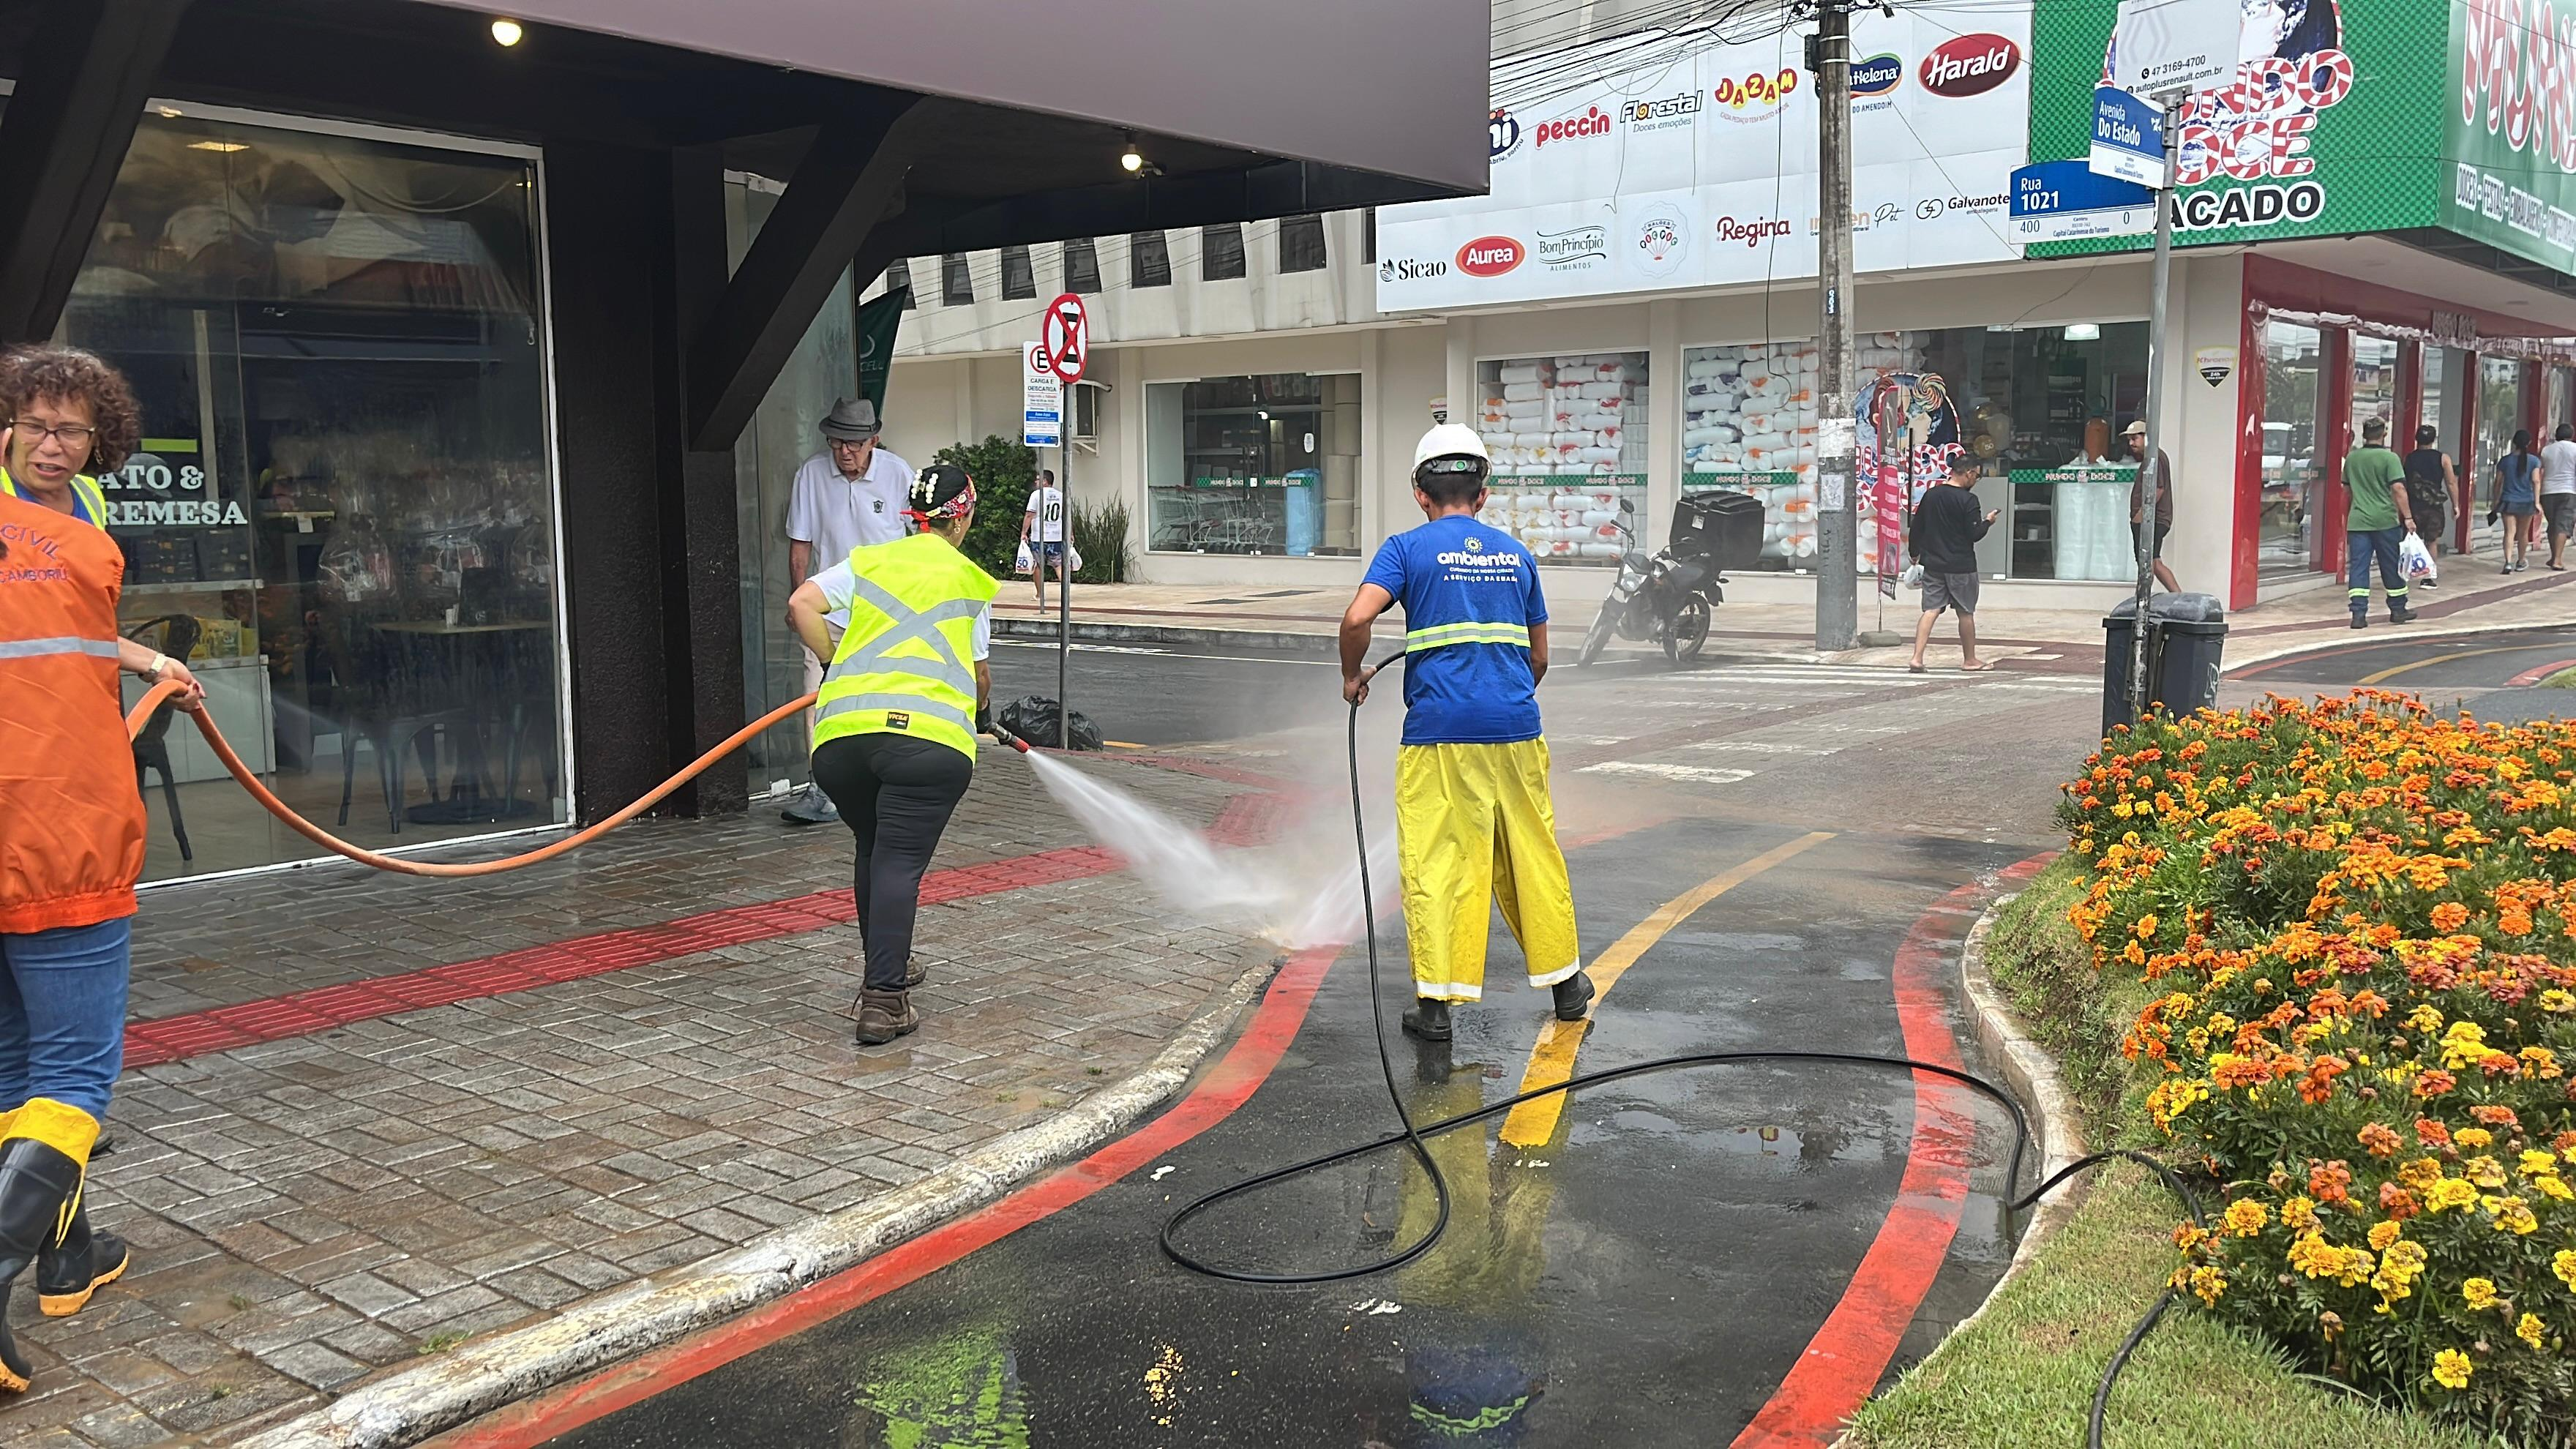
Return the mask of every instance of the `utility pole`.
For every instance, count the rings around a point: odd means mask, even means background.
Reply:
[[[2165,375],[2168,361],[2168,312],[2174,210],[2179,194],[2173,186],[2176,127],[2185,94],[2159,96],[2163,106],[2159,127],[2165,184],[2156,191],[2145,436],[2139,465],[2141,512],[2136,532],[2137,568],[2132,659],[2128,694],[2131,720],[2142,725],[2148,705],[2149,605],[2152,588],[2160,482],[2156,464],[2167,430]]]
[[[1807,67],[1816,77],[1819,112],[1819,253],[1821,382],[1817,460],[1818,576],[1814,645],[1819,652],[1847,651],[1857,643],[1856,523],[1858,489],[1866,484],[1856,478],[1857,428],[1854,412],[1854,357],[1849,0],[1819,0],[1816,33],[1808,42]]]

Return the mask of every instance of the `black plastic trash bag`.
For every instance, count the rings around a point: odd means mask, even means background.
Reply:
[[[997,722],[1012,734],[1040,747],[1057,747],[1062,726],[1060,706],[1052,697],[1024,696],[1000,706],[996,713]],[[1104,749],[1104,739],[1098,728],[1080,711],[1072,711],[1070,741],[1072,749],[1095,751]]]

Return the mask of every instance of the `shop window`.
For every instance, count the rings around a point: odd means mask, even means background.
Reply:
[[[2485,355],[2478,359],[2477,384],[2478,456],[2481,467],[2492,478],[2493,464],[2510,450],[2513,434],[2524,426],[2521,407],[2522,363],[2515,358]],[[2547,437],[2535,436],[2531,444],[2536,451],[2548,441]]]
[[[545,427],[534,165],[523,159],[248,124],[146,115],[134,136],[59,328],[61,341],[98,351],[127,375],[143,407],[141,451],[103,484],[126,561],[123,631],[192,663],[225,736],[279,796],[352,840],[379,848],[565,820],[552,477]],[[147,878],[265,864],[318,854],[240,791],[186,721],[167,720],[146,733],[167,756],[172,791],[151,790]]]
[[[1353,555],[1358,545],[1357,468],[1361,443],[1359,376],[1274,374],[1148,385],[1145,397],[1150,544],[1155,550],[1256,555]]]
[[[2388,427],[2389,445],[2402,453],[2413,446],[2411,438],[2402,439],[2397,436],[2397,376],[2400,342],[2356,332],[2350,336],[2353,380],[2349,438],[2344,441],[2345,452],[2358,443],[2362,425],[2375,418]]]
[[[1006,300],[1030,300],[1036,297],[1036,283],[1030,249],[1024,245],[1002,248],[1000,255],[1000,275],[1001,297]]]
[[[1169,286],[1172,280],[1166,234],[1160,231],[1136,232],[1130,236],[1130,286],[1137,289]]]
[[[2127,508],[2134,472],[2117,435],[2144,407],[2146,327],[2140,322],[2027,329],[1981,328],[1863,334],[1856,362],[1857,380],[1873,408],[1861,436],[1861,476],[1855,493],[1858,563],[1863,574],[1879,572],[1879,510],[1884,499],[1901,541],[1913,503],[1941,474],[1938,448],[1956,442],[1980,458],[1987,474],[1975,492],[2000,517],[1979,550],[1979,571],[1999,578],[2110,580],[2133,576]],[[1685,351],[1683,492],[1732,487],[1766,502],[1765,542],[1759,568],[1803,572],[1816,570],[1814,454],[1819,359],[1812,341],[1775,341]],[[1889,572],[1903,570],[1900,552],[1888,557]]]
[[[969,260],[965,255],[949,254],[942,257],[942,304],[946,306],[969,305],[975,301]]]
[[[2453,364],[2450,349],[2428,344],[2419,349],[2421,358],[2417,403],[2419,424],[2435,428],[2437,445],[2447,450],[2455,446],[2457,441],[2445,427],[2446,379]],[[2467,460],[2454,460],[2465,465]]]
[[[1246,275],[1245,245],[1240,222],[1201,227],[1202,279],[1206,281],[1241,279]]]
[[[1644,352],[1613,352],[1478,362],[1477,425],[1494,460],[1494,477],[1484,521],[1521,539],[1536,557],[1551,563],[1615,567],[1622,548],[1615,524],[1624,523],[1642,538],[1646,533],[1648,358]]]
[[[2257,571],[2267,576],[2306,572],[2318,556],[2325,455],[2321,450],[2333,441],[2320,439],[2322,339],[2317,328],[2270,319],[2264,326],[2263,357],[2265,369]]]
[[[1323,270],[1327,265],[1326,237],[1323,217],[1317,213],[1284,218],[1280,223],[1278,238],[1278,272],[1289,273]]]
[[[912,284],[909,260],[897,259],[889,265],[886,274],[886,291],[900,296],[899,310],[908,311],[915,309],[916,301]]]
[[[1062,260],[1066,291],[1086,295],[1099,293],[1102,289],[1095,241],[1089,238],[1080,238],[1062,243]]]

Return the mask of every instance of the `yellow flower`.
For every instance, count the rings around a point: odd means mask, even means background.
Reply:
[[[2526,1177],[2541,1177],[2555,1174],[2557,1170],[2557,1159],[2555,1153],[2544,1150],[2525,1150],[2520,1157],[2519,1170]]]
[[[2286,1200],[2281,1209],[2281,1220],[2285,1226],[2295,1231],[2305,1232],[2314,1230],[2318,1225],[2314,1202],[2302,1194]]]
[[[2227,1281],[2221,1272],[2213,1267],[2203,1266],[2192,1270],[2190,1277],[2190,1289],[2208,1306],[2214,1306],[2227,1287]]]
[[[2469,1181],[2482,1188],[2499,1189],[2505,1185],[2506,1179],[2503,1166],[2491,1157],[2479,1156],[2468,1160],[2464,1165],[2463,1174]]]
[[[2446,1177],[2436,1182],[2425,1192],[2424,1199],[2427,1212],[2434,1213],[2453,1208],[2465,1209],[2475,1205],[2479,1195],[2474,1185],[2466,1180]],[[2571,1279],[2571,1286],[2576,1286],[2576,1279]]]
[[[2445,1022],[2442,1014],[2429,1004],[2419,1006],[2406,1020],[2406,1025],[2415,1031],[2428,1033],[2440,1030]]]
[[[2224,1215],[2225,1228],[2233,1236],[2252,1237],[2260,1232],[2268,1220],[2268,1212],[2261,1202],[2251,1199],[2239,1199],[2228,1206]]]
[[[2505,1197],[2490,1205],[2496,1219],[2495,1226],[2500,1231],[2509,1231],[2519,1235],[2527,1235],[2537,1230],[2537,1219],[2523,1199],[2516,1197]]]
[[[2489,1052],[2482,1027],[2473,1022],[2461,1021],[2452,1024],[2443,1034],[2440,1043],[2444,1065],[2454,1070],[2480,1063]]]
[[[2562,1250],[2555,1253],[2552,1264],[2552,1273],[2570,1287],[2576,1289],[2576,1250]]]
[[[2368,1242],[2374,1251],[2385,1253],[2391,1244],[2402,1235],[2403,1225],[2399,1220],[2389,1219],[2373,1225],[2368,1234]]]
[[[2470,1380],[2473,1369],[2470,1359],[2465,1353],[2455,1349],[2443,1349],[2437,1355],[2433,1377],[2441,1386],[2455,1390],[2465,1388]]]
[[[2541,1347],[2545,1329],[2543,1321],[2534,1314],[2526,1312],[2521,1315],[2516,1326],[2516,1335],[2529,1346],[2537,1349]]]
[[[2483,1277],[2472,1277],[2465,1280],[2462,1285],[2463,1296],[2469,1308],[2475,1311],[2484,1311],[2494,1306],[2498,1299],[2496,1287],[2491,1280]]]
[[[2461,1129],[2453,1134],[2453,1140],[2463,1147],[2474,1148],[2484,1148],[2492,1143],[2492,1134],[2484,1128],[2471,1127]]]
[[[2566,1014],[2576,1011],[2576,993],[2558,989],[2551,989],[2541,993],[2538,999],[2539,1009],[2554,1014]]]

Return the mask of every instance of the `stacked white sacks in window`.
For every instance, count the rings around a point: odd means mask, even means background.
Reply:
[[[1685,354],[1684,473],[1733,475],[1725,483],[1763,499],[1766,506],[1764,556],[1811,568],[1816,549],[1816,457],[1822,358],[1812,340],[1699,348]],[[1863,382],[1877,373],[1907,369],[1914,354],[1902,332],[1864,335],[1857,369]],[[1875,568],[1875,524],[1861,528],[1860,557],[1863,571]],[[1860,505],[1868,519],[1867,490],[1862,488]]]
[[[1493,460],[1494,482],[1481,520],[1520,539],[1537,558],[1615,561],[1621,551],[1614,527],[1622,495],[1641,491],[1626,485],[1645,470],[1643,360],[1620,354],[1586,354],[1489,365],[1476,420]]]

